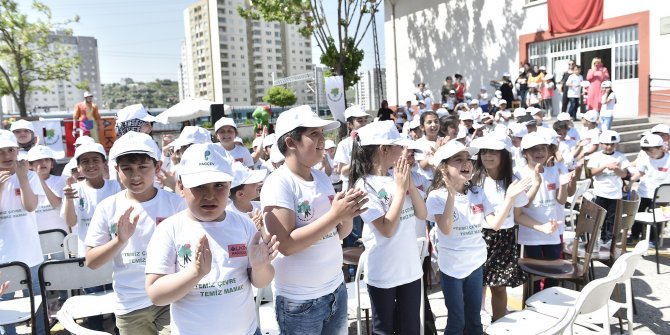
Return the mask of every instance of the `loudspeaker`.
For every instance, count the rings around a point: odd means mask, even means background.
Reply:
[[[211,104],[210,107],[211,122],[214,124],[221,118],[225,116],[224,111],[224,105],[222,104]]]

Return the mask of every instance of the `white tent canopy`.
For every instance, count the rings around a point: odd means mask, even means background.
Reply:
[[[216,102],[214,102],[202,99],[188,98],[183,100],[161,113],[156,117],[158,122],[165,123],[176,123],[211,115],[210,114],[210,106]],[[231,110],[231,106],[228,105],[224,105],[224,112],[227,113]]]

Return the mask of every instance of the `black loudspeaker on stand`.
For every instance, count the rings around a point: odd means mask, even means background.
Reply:
[[[225,116],[224,113],[224,105],[222,104],[211,104],[210,107],[211,122],[214,124],[221,118]]]

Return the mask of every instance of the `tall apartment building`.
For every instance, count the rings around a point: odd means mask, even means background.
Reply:
[[[272,73],[279,78],[313,71],[310,40],[299,35],[298,26],[274,22],[247,20],[237,14],[237,6],[246,6],[246,0],[199,0],[183,11],[186,47],[186,72],[188,76],[189,96],[203,98],[232,105],[253,105],[261,103],[267,89],[272,86]],[[315,95],[303,85],[294,84],[299,103],[313,104]]]
[[[357,103],[363,106],[367,110],[377,111],[381,105],[381,101],[386,99],[387,94],[386,87],[386,73],[385,68],[381,68],[380,71],[373,69],[360,73],[361,78],[356,85],[356,95]],[[381,82],[382,94],[380,97],[379,86],[380,80],[378,79],[381,75]]]
[[[55,31],[49,38],[50,47],[60,46],[66,50],[67,56],[72,57],[78,56],[80,60],[79,65],[73,68],[68,79],[44,82],[40,81],[33,83],[34,86],[43,86],[48,88],[48,92],[34,91],[29,93],[26,100],[26,105],[28,112],[59,111],[73,110],[74,105],[83,100],[84,90],[77,89],[76,84],[86,81],[89,87],[89,91],[94,95],[93,100],[97,104],[101,105],[101,87],[98,52],[97,39],[93,37],[77,36],[68,36]],[[4,113],[19,113],[18,107],[10,96],[3,99]]]

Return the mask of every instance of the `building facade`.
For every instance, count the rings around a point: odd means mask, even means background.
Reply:
[[[48,92],[34,91],[27,94],[26,105],[28,113],[72,110],[77,103],[83,101],[84,90],[77,89],[77,84],[87,82],[89,87],[88,91],[93,94],[93,102],[101,104],[101,87],[97,40],[93,37],[77,36],[69,36],[56,32],[49,36],[50,47],[59,47],[65,50],[68,57],[79,57],[80,61],[79,65],[72,68],[68,79],[53,81],[36,81],[31,85],[47,87]],[[19,114],[18,107],[11,96],[5,96],[3,100],[3,112],[7,114]]]
[[[360,73],[361,78],[356,85],[356,96],[357,104],[361,105],[368,111],[376,111],[380,108],[382,100],[386,100],[387,95],[386,88],[386,68],[376,69],[376,68]],[[380,88],[380,82],[381,84],[381,91]]]
[[[485,1],[471,2],[447,2],[435,0],[415,1],[388,0],[385,4],[385,51],[388,74],[389,99],[391,104],[408,100],[416,101],[413,94],[418,83],[426,82],[438,101],[441,86],[446,77],[461,73],[469,85],[469,92],[475,95],[481,86],[489,86],[489,94],[495,89],[488,84],[493,80],[499,80],[504,72],[510,72],[514,81],[523,62],[546,66],[548,73],[555,74],[559,81],[569,59],[573,59],[582,66],[585,78],[593,57],[600,56],[610,71],[613,89],[617,94],[616,116],[629,117],[648,114],[649,78],[670,78],[670,69],[662,64],[670,54],[670,6],[660,5],[653,1],[641,1],[609,0],[603,1],[603,22],[595,27],[572,33],[549,33],[547,2],[542,0]],[[554,98],[554,108],[559,104]]]
[[[184,11],[186,68],[189,96],[207,99],[221,103],[246,106],[260,104],[267,89],[272,86],[272,75],[278,78],[314,71],[311,56],[311,41],[298,33],[298,26],[274,22],[268,22],[243,19],[237,12],[237,7],[247,5],[245,0],[199,0]],[[295,89],[299,104],[313,104],[315,100],[314,94],[304,86],[295,85]]]

